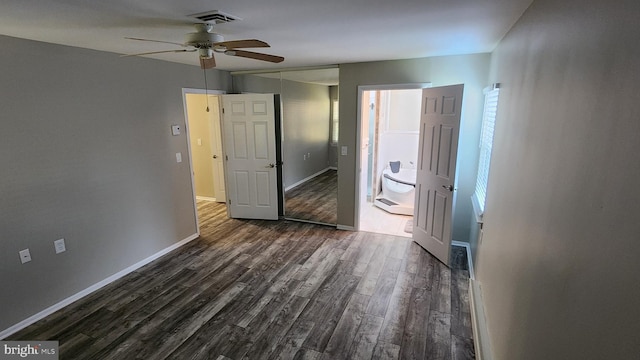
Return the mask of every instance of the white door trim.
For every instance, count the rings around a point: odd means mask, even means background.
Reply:
[[[360,193],[362,190],[360,186],[360,181],[362,174],[362,165],[360,160],[361,154],[361,144],[362,138],[361,134],[362,128],[362,110],[361,105],[363,93],[365,91],[378,90],[394,90],[419,89],[432,87],[432,83],[427,82],[425,83],[415,83],[393,84],[365,85],[358,86],[357,105],[356,138],[355,152],[356,162],[355,196],[354,217],[354,228],[357,232],[360,228]]]

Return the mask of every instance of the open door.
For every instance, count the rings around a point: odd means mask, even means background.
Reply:
[[[429,88],[423,90],[418,161],[418,170],[415,196],[413,240],[445,264],[449,266],[449,261],[452,237],[452,221],[455,198],[455,185],[456,161],[460,123],[460,112],[462,103],[463,85]]]
[[[223,124],[227,187],[227,200],[229,217],[236,218],[278,220],[278,212],[276,157],[274,94],[242,94],[240,95],[222,95],[223,113]]]

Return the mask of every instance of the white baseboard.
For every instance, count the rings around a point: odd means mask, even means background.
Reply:
[[[472,326],[476,360],[492,360],[493,358],[492,350],[488,332],[487,320],[486,320],[482,296],[481,284],[477,281],[473,279],[469,279],[469,294]]]
[[[331,169],[331,168],[328,167],[324,169],[299,181],[293,184],[288,186],[285,188],[285,192],[290,190],[312,179],[317,176],[318,176]]]
[[[174,250],[199,237],[198,232],[136,263],[77,293],[59,302],[0,332],[0,339],[3,339],[46,317],[80,299],[119,279],[124,276],[159,258],[164,255]]]
[[[215,202],[217,202],[216,198],[212,197],[196,196],[196,199],[199,200]]]
[[[471,279],[475,279],[473,260],[471,255],[470,244],[466,242],[457,241],[453,240],[452,245],[463,247],[465,247],[467,254],[468,265],[469,271],[469,275]]]
[[[351,226],[342,225],[338,225],[335,227],[339,230],[354,231],[356,231],[355,227]]]

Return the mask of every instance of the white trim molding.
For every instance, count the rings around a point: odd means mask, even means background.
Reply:
[[[199,200],[206,201],[217,202],[216,198],[214,197],[197,196],[196,195],[196,199]]]
[[[4,330],[0,332],[0,339],[3,339],[46,317],[63,308],[73,303],[109,284],[121,278],[170,252],[182,246],[199,237],[198,232],[136,263],[116,273],[57,303]]]
[[[473,213],[478,224],[483,224],[483,218],[484,212],[481,207],[478,200],[476,195],[475,194],[471,196],[472,203]]]
[[[339,224],[335,227],[339,230],[352,231],[356,231],[355,227],[352,226],[340,225]]]
[[[488,330],[487,320],[485,314],[482,295],[481,284],[477,281],[473,279],[469,279],[469,292],[472,326],[475,351],[475,358],[478,360],[493,360],[493,355]]]
[[[453,240],[451,243],[452,246],[457,246],[466,248],[468,267],[469,271],[469,275],[471,279],[475,279],[475,275],[474,271],[473,260],[471,254],[470,245],[468,242],[464,242]]]

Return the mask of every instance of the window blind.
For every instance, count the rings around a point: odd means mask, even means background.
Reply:
[[[331,142],[332,144],[336,144],[338,143],[339,135],[339,104],[338,100],[334,100],[332,106],[332,113],[331,136]]]
[[[484,211],[487,192],[487,188],[494,133],[497,110],[499,94],[499,89],[496,83],[492,89],[485,91],[485,98],[482,122],[482,126],[480,142],[480,153],[476,186],[474,195],[481,212],[480,216]]]

